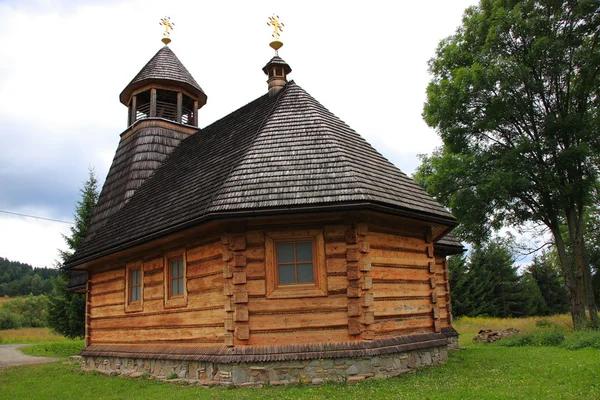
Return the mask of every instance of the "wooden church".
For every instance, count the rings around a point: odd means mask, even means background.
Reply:
[[[67,267],[79,272],[81,281],[70,284],[87,295],[85,348],[82,352],[84,368],[117,375],[173,377],[208,383],[243,384],[338,381],[395,376],[414,367],[444,362],[448,348],[457,344],[457,333],[452,327],[446,256],[462,251],[461,243],[446,235],[458,224],[453,216],[356,133],[288,77],[292,68],[276,54],[263,68],[269,83],[265,94],[200,130],[197,117],[208,97],[167,44],[169,40],[121,92],[119,101],[128,107],[128,120],[105,182],[83,247],[69,260]],[[282,47],[277,34],[272,48]]]

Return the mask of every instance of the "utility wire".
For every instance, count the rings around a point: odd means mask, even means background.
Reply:
[[[18,213],[2,210],[0,210],[0,213],[4,213],[9,214],[26,217],[44,220],[56,222],[69,224],[73,225],[74,223],[72,222],[54,219],[43,217]]]

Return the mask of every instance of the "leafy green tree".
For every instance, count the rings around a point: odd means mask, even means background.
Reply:
[[[85,333],[85,295],[74,293],[67,290],[67,286],[72,272],[63,268],[61,273],[56,279],[54,289],[56,294],[50,298],[49,317],[49,325],[57,332],[69,338],[84,337]],[[69,250],[60,250],[61,266],[82,245],[92,217],[94,207],[98,199],[98,182],[93,170],[89,169],[88,179],[80,190],[81,198],[77,203],[74,216],[75,223],[71,228],[71,236],[63,236]]]
[[[438,130],[444,146],[430,157],[425,157],[416,177],[425,188],[450,208],[463,225],[463,235],[475,243],[485,240],[494,229],[506,224],[513,225],[532,222],[545,225],[553,235],[569,298],[574,326],[578,329],[589,324],[585,314],[586,302],[592,324],[598,326],[597,306],[593,295],[588,252],[584,242],[586,231],[584,216],[592,201],[592,193],[598,179],[597,155],[600,151],[600,19],[597,0],[481,0],[479,4],[466,10],[462,25],[455,34],[441,42],[429,66],[433,77],[428,87],[424,115],[426,122]],[[567,226],[570,249],[564,241],[559,228]]]

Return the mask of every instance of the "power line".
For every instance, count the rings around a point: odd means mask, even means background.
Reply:
[[[44,220],[56,222],[69,224],[73,225],[74,223],[72,222],[54,219],[43,217],[25,214],[18,213],[2,210],[0,210],[0,213],[4,213],[9,214],[26,217]]]

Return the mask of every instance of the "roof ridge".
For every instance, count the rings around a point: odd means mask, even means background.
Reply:
[[[339,153],[341,158],[347,166],[352,172],[354,179],[354,181],[360,189],[363,196],[368,197],[367,195],[368,189],[361,180],[358,179],[359,175],[359,171],[354,166],[350,159],[343,150],[343,146],[337,135],[326,135],[324,139],[334,145]],[[319,113],[319,118],[324,124],[325,128],[332,128],[331,122],[322,115],[323,111],[329,118],[333,118],[338,122],[342,124],[355,133],[360,136],[360,135],[347,124],[330,111],[329,109],[322,104],[307,92],[305,93],[319,106],[321,113]]]
[[[251,143],[235,162],[233,163],[231,167],[227,173],[225,178],[222,180],[219,188],[213,192],[212,196],[206,204],[204,209],[201,215],[206,215],[214,200],[221,192],[223,188],[228,181],[236,167],[240,164],[245,157],[254,142],[259,135],[266,123],[270,118],[273,114],[277,107],[280,103],[283,96],[287,91],[285,86],[281,93],[278,94],[273,105],[263,120],[254,134],[254,136],[251,141]],[[293,84],[293,81],[289,82]]]

